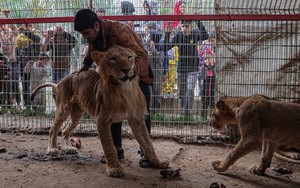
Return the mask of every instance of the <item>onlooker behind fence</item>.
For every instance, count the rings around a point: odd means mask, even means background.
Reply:
[[[147,1],[145,0],[143,3],[143,8],[146,16],[147,15],[157,15],[159,14],[158,9],[158,3],[152,0],[153,1]],[[161,22],[159,21],[154,22],[159,26],[157,27],[161,27]],[[147,21],[144,22],[147,23]]]
[[[166,29],[164,51],[168,50],[175,46],[178,46],[179,52],[179,59],[177,71],[178,72],[179,98],[180,109],[182,114],[186,115],[190,115],[191,111],[193,108],[194,94],[194,90],[197,78],[199,60],[197,47],[202,41],[207,39],[208,35],[204,25],[203,25],[201,21],[196,21],[197,27],[198,25],[198,30],[192,30],[192,21],[186,20],[181,20],[181,31],[175,34],[170,43],[167,42],[170,36],[170,32],[172,31],[172,27],[168,26]]]
[[[48,30],[48,34],[46,39],[42,46],[41,50],[44,52],[49,51],[50,57],[52,61],[52,81],[56,83],[57,83],[66,76],[70,73],[70,67],[71,69],[70,60],[70,55],[72,50],[75,46],[77,42],[77,39],[71,34],[63,29],[61,26],[57,25],[54,30]],[[53,95],[54,101],[56,98],[56,96],[54,92]]]
[[[121,3],[121,7],[120,7],[122,15],[133,15],[134,11],[135,13],[135,8],[133,4],[134,3],[132,3],[128,1],[122,1]],[[134,31],[134,22],[132,21],[128,21],[123,23],[127,24],[130,28],[132,28]]]
[[[203,82],[202,95],[201,99],[202,103],[201,116],[203,120],[207,120],[207,116],[208,116],[210,111],[214,108],[215,102],[215,97],[214,93],[215,85],[215,58],[213,52],[208,50],[208,52],[204,53],[203,56],[204,61],[204,65],[202,69],[202,78]]]
[[[198,94],[200,97],[202,92],[201,92],[203,84],[201,73],[202,73],[202,68],[204,65],[203,54],[208,52],[209,53],[213,53],[214,56],[215,54],[215,46],[216,42],[215,33],[214,31],[208,33],[208,39],[203,41],[201,45],[200,44],[198,48],[199,54],[199,66],[198,83]]]
[[[168,66],[168,73],[166,81],[163,84],[162,89],[163,97],[166,98],[173,98],[176,93],[175,91],[177,90],[177,82],[176,84],[177,78],[177,66],[179,58],[178,51],[178,46],[174,46],[166,52],[165,53],[165,57],[164,61],[168,61],[164,64],[167,64]],[[168,37],[168,42],[172,41],[172,39],[174,35],[174,29],[170,34],[169,39]]]
[[[158,15],[158,3],[152,0],[151,1],[147,1],[145,0],[143,3],[143,7],[146,15]]]
[[[18,35],[18,30],[16,25],[15,24],[11,24],[9,29],[9,25],[7,24],[0,24],[0,50],[3,54],[9,58],[10,63],[15,62],[16,60],[15,45],[16,39]],[[9,15],[10,11],[8,10],[4,10],[3,12],[6,18],[9,19]]]
[[[121,4],[121,11],[122,15],[133,15],[134,11],[135,13],[135,8],[133,4],[134,3],[132,3],[128,1],[122,1]]]
[[[9,60],[7,56],[5,56],[1,51],[0,54],[0,103],[1,111],[5,110],[2,108],[6,108],[10,106],[11,105],[10,90],[10,82],[11,68],[9,64]]]
[[[155,31],[151,31],[147,33],[146,38],[146,42],[145,46],[148,52],[149,59],[150,61],[150,65],[152,69],[154,78],[153,86],[151,88],[152,93],[151,94],[153,100],[152,101],[152,106],[151,104],[152,110],[150,111],[154,113],[158,112],[161,106],[161,98],[162,98],[161,94],[162,86],[162,82],[166,80],[167,74],[167,65],[164,65],[164,52],[160,51],[160,48],[159,48],[162,35],[160,32]]]
[[[46,53],[42,52],[39,56],[38,61],[34,62],[35,61],[29,61],[24,68],[24,72],[30,74],[30,89],[31,93],[37,86],[44,84],[46,80],[47,75],[48,77],[47,62],[49,61],[49,57]],[[35,113],[39,113],[43,114],[45,112],[46,106],[46,92],[45,88],[42,88],[31,103],[32,107],[35,112]]]
[[[16,46],[16,39],[18,35],[18,29],[16,25],[15,24],[11,24],[9,29],[9,24],[0,24],[0,52],[2,52],[2,55],[6,56],[9,60],[4,64],[7,69],[7,65],[11,68],[10,72],[11,74],[8,79],[16,85],[19,81],[19,73],[20,69],[16,59],[16,54],[15,50]],[[10,11],[8,10],[3,10],[3,12],[5,16],[5,18],[10,19],[9,15]],[[12,99],[16,97],[13,95],[9,95],[9,92],[10,94],[12,88],[10,87],[6,87],[6,89],[10,88],[10,91],[6,90],[7,93],[11,98]]]
[[[100,7],[97,11],[96,9],[96,13],[98,17],[101,16],[105,16],[106,14],[106,13],[105,9],[101,8]]]
[[[170,0],[160,0],[159,13],[161,15],[172,14],[172,12],[170,12],[170,8],[168,4]]]
[[[22,24],[19,28],[19,33],[21,33],[17,36],[16,43],[16,50],[17,60],[20,65],[20,70],[22,85],[22,91],[23,95],[24,105],[26,108],[25,110],[30,109],[30,74],[28,74],[24,72],[24,68],[28,61],[33,60],[33,61],[37,60],[38,55],[40,51],[40,46],[41,38],[35,30],[32,24]],[[18,81],[13,83],[13,88],[12,88],[16,95],[16,99],[18,104],[20,104],[21,99],[20,95],[19,86],[19,75],[17,75],[13,77],[17,79],[17,80]]]
[[[186,6],[186,2],[181,0],[175,3],[174,10],[174,15],[183,15],[185,14]],[[168,26],[174,27],[175,31],[177,31],[181,29],[180,26],[179,21],[175,21],[169,22],[171,21],[165,21],[163,27],[166,28]]]
[[[146,43],[146,37],[150,32],[155,33],[161,33],[161,30],[159,29],[157,24],[155,23],[157,22],[150,21],[148,22],[147,22],[143,25],[143,29],[144,29],[142,33],[141,34],[142,42],[145,43]]]

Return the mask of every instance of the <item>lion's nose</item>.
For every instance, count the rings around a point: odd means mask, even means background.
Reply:
[[[122,69],[120,70],[126,74],[130,71],[129,67],[128,69]]]

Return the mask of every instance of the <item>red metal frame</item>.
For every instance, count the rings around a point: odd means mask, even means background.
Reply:
[[[104,16],[99,18],[103,19],[123,21],[151,21],[160,20],[165,21],[188,20],[203,20],[224,21],[228,21],[257,20],[263,21],[272,20],[296,21],[300,20],[300,14],[292,15],[281,15],[259,14],[255,14],[257,15],[252,14],[234,15],[227,14],[225,15],[150,15],[152,16],[147,15],[113,16]],[[74,17],[49,17],[47,18],[27,18],[5,19],[0,19],[0,24],[18,24],[39,23],[46,23],[69,22],[74,22]]]

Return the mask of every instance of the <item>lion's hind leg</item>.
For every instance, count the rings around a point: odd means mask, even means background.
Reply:
[[[146,127],[144,119],[138,120],[134,118],[131,118],[127,120],[137,141],[143,150],[144,153],[147,158],[150,162],[150,166],[155,168],[159,168],[163,169],[168,168],[170,163],[167,161],[163,161],[159,160],[155,152],[153,145]]]
[[[260,163],[258,167],[254,166],[251,170],[254,174],[261,175],[263,175],[265,172],[268,167],[269,169],[272,159],[272,158],[276,148],[276,144],[263,141],[262,144],[262,149]]]
[[[84,112],[79,106],[80,105],[75,104],[72,106],[71,115],[71,122],[69,122],[67,126],[66,125],[62,132],[63,140],[63,150],[68,154],[73,154],[77,153],[77,148],[72,146],[70,143],[70,135],[77,126],[81,117]]]
[[[70,114],[70,110],[67,108],[62,108],[65,107],[61,104],[60,103],[57,107],[55,115],[54,125],[51,128],[49,132],[49,136],[47,154],[48,154],[52,156],[57,156],[59,152],[57,146],[57,140],[58,132],[61,127],[63,123],[68,117]]]

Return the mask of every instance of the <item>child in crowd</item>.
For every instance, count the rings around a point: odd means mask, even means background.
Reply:
[[[215,55],[216,51],[216,43],[215,32],[213,31],[208,33],[208,39],[203,41],[201,45],[198,45],[199,57],[199,67],[198,84],[198,95],[201,96],[202,84],[202,78],[201,74],[203,65],[204,65],[204,61],[202,55],[205,53],[210,53],[214,55]]]
[[[214,98],[215,80],[215,59],[213,54],[211,53],[204,53],[203,55],[204,65],[202,69],[202,78],[203,82],[202,97],[202,105],[201,116],[203,120],[207,120],[207,116],[209,111],[214,108],[215,102]]]
[[[39,56],[38,60],[37,62],[31,61],[28,62],[24,68],[24,72],[31,75],[30,80],[30,90],[31,92],[38,86],[45,83],[45,80],[48,75],[47,64],[49,57],[46,53],[42,52]],[[42,113],[45,112],[46,106],[46,96],[45,89],[42,89],[36,96],[32,102],[31,103],[32,107],[33,105],[33,110],[37,111]]]
[[[151,31],[147,33],[146,38],[146,42],[145,47],[147,50],[150,62],[150,65],[153,72],[154,80],[153,86],[151,87],[152,105],[151,104],[152,112],[154,113],[158,112],[161,106],[161,98],[162,82],[166,80],[166,77],[167,67],[164,63],[164,53],[161,51],[159,51],[159,45],[161,38],[161,33],[153,31]]]

